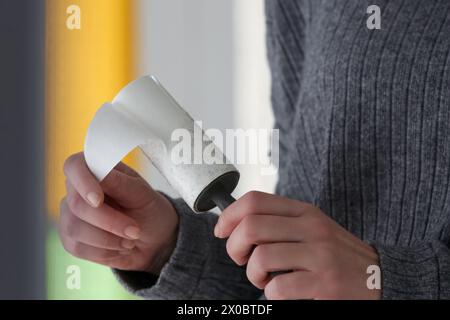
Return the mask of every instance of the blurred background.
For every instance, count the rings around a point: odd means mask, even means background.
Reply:
[[[71,154],[82,150],[86,130],[97,108],[114,97],[121,87],[140,75],[154,74],[194,119],[203,121],[203,128],[272,128],[269,72],[266,60],[264,0],[0,0],[0,88],[2,96],[0,111],[0,165],[3,170],[0,191],[2,216],[0,238],[0,299],[133,299],[116,281],[108,268],[74,258],[66,253],[61,245],[55,228],[60,204],[65,192],[62,168],[64,160]],[[242,177],[235,196],[250,190],[273,191],[276,176],[262,176],[257,165],[239,167]],[[151,165],[137,152],[132,152],[125,161],[137,170],[156,188],[175,195]],[[80,288],[72,288],[67,282],[75,265],[80,273]]]

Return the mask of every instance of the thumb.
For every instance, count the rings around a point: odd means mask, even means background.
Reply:
[[[156,193],[146,181],[141,177],[137,175],[129,175],[117,169],[113,169],[100,184],[104,192],[118,204],[123,207],[129,209],[137,209],[146,205],[154,200]]]

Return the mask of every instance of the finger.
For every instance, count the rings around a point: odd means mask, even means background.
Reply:
[[[220,216],[215,229],[215,235],[220,238],[225,238],[229,236],[233,230],[245,216],[257,214],[267,214],[293,217],[298,216],[307,209],[310,205],[299,201],[265,193],[252,191],[246,194],[224,210]]]
[[[64,172],[66,176],[70,183],[86,202],[93,207],[99,207],[103,201],[104,197],[103,192],[99,183],[97,180],[92,174],[86,164],[83,153],[78,153],[71,156],[65,161],[64,166]]]
[[[93,208],[85,203],[81,197],[73,188],[69,183],[68,187],[67,202],[72,213],[80,219],[94,226],[103,230],[114,234],[118,236],[134,240],[138,239],[140,235],[140,230],[136,222],[132,218],[111,207],[105,203],[99,208]]]
[[[61,213],[59,225],[60,233],[62,237],[66,237],[76,242],[80,242],[94,247],[112,250],[129,250],[135,248],[135,243],[131,240],[119,237],[113,234],[100,229],[91,225],[80,219],[71,212],[65,200],[62,202],[61,209]]]
[[[307,299],[315,299],[318,285],[318,278],[314,273],[306,271],[298,271],[296,272],[292,272],[280,274],[272,278],[267,284],[264,289],[264,294],[267,299],[272,300],[284,300]]]
[[[138,173],[133,169],[122,162],[120,162],[116,165],[115,169],[126,174],[130,176],[136,177],[140,177],[139,173]]]
[[[105,178],[101,183],[101,186],[106,194],[111,197],[114,201],[120,205],[130,209],[143,207],[152,201],[156,198],[156,194],[146,181],[139,176],[131,176],[117,169],[113,169]]]
[[[302,241],[310,235],[314,231],[307,227],[305,221],[296,217],[291,217],[267,215],[251,215],[244,218],[232,232],[226,244],[227,251],[230,257],[239,265],[243,265],[247,262],[252,250],[255,245],[266,243],[291,242],[298,242]]]
[[[74,256],[78,258],[91,261],[97,263],[103,264],[107,264],[111,260],[122,257],[131,253],[131,251],[118,251],[98,248],[94,247],[78,242],[65,238],[61,238],[62,243],[65,250]]]
[[[273,244],[268,244],[258,245],[253,251],[248,261],[247,268],[247,276],[250,282],[260,289],[264,288],[267,283],[270,279],[270,274],[274,272],[306,270],[311,271],[315,269],[316,262],[315,257],[309,245],[301,243],[275,243]]]

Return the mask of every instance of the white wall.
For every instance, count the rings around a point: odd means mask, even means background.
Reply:
[[[269,76],[266,59],[263,0],[188,0],[138,0],[140,59],[138,71],[140,75],[149,74],[156,75],[172,95],[191,115],[194,119],[203,121],[204,128],[271,128],[272,118],[269,102]],[[248,166],[238,167],[241,172],[241,179],[236,195],[254,189],[272,191],[275,177],[261,177],[256,166]],[[147,169],[144,173],[154,187],[174,195],[155,169]]]
[[[233,83],[234,127],[241,128],[263,128],[270,129],[273,125],[273,117],[270,102],[270,74],[267,61],[265,30],[264,0],[234,0],[233,19],[234,30],[233,37],[235,61],[233,67]],[[250,190],[258,190],[268,192],[274,191],[277,176],[267,176],[261,175],[261,167],[253,165],[239,166],[241,174],[241,180],[236,191],[238,195]]]

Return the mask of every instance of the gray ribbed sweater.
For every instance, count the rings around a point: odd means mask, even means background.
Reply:
[[[272,73],[272,103],[281,138],[279,179],[277,194],[314,203],[349,231],[375,246],[379,253],[383,279],[383,298],[450,298],[450,115],[450,0],[290,0],[276,1],[266,0],[269,60]],[[122,272],[120,276],[131,290],[147,298],[189,299],[194,298],[258,298],[261,293],[246,280],[245,270],[234,265],[225,252],[224,241],[214,238],[212,231],[218,217],[213,214],[193,215],[182,201],[175,199],[174,203],[181,219],[178,243],[174,253],[158,279],[142,273]],[[382,30],[368,30],[366,9],[371,4],[378,4],[382,10]]]

